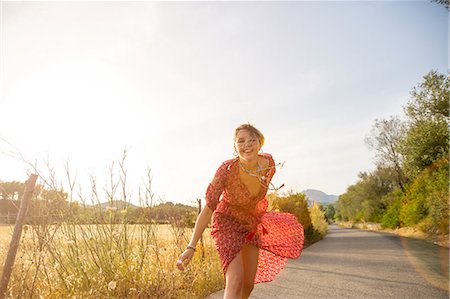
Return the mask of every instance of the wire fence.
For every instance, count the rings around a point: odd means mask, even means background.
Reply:
[[[8,213],[4,214],[0,214],[0,224],[14,224],[16,220],[18,213]]]

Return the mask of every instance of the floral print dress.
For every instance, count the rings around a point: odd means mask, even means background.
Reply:
[[[304,241],[303,227],[291,213],[267,212],[268,202],[266,196],[269,184],[275,172],[275,162],[270,154],[265,153],[259,155],[269,160],[269,171],[262,179],[262,187],[256,198],[251,198],[249,190],[239,177],[239,167],[238,158],[223,162],[216,173],[206,192],[206,204],[213,212],[212,233],[222,264],[224,275],[229,265],[241,250],[244,244],[249,244],[259,247],[258,266],[255,279],[255,283],[272,281],[285,265],[288,258],[298,258],[302,252]]]

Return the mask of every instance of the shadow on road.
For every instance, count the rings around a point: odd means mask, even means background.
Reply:
[[[367,255],[376,254],[377,258],[372,256],[371,260],[363,259],[359,265],[358,260],[358,256],[348,256],[357,266],[375,267],[379,256],[380,260],[386,257],[400,257],[406,255],[410,264],[418,274],[434,286],[444,290],[449,291],[449,249],[423,240],[403,237],[383,232],[370,232],[353,229],[344,229],[335,227],[331,227],[328,238],[334,242],[334,251],[337,253],[342,253],[348,250],[347,244],[352,244],[352,250],[357,253],[360,252],[363,256]],[[331,256],[320,256],[316,257],[316,262],[322,262],[325,264],[332,263],[334,258],[332,254]],[[386,246],[386,242],[378,242],[380,236],[392,246]],[[367,244],[370,244],[370,248],[367,248]]]
[[[449,250],[446,248],[438,246],[419,240],[408,238],[400,237],[399,241],[408,258],[410,263],[419,274],[430,283],[435,286],[448,291],[449,289]]]

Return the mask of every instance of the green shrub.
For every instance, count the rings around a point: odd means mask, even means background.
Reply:
[[[426,232],[443,234],[448,233],[448,219],[449,215],[448,202],[449,201],[448,194],[449,194],[448,179],[449,173],[448,168],[449,164],[448,159],[441,159],[430,166],[417,176],[409,187],[406,193],[405,199],[400,211],[400,223],[407,226],[413,226],[420,223],[420,228]]]
[[[431,225],[426,228],[428,232],[444,234],[449,234],[449,206],[450,202],[449,195],[449,188],[448,181],[449,175],[448,160],[445,164],[445,160],[438,164],[435,170],[430,175],[429,183],[430,187],[433,191],[427,196],[427,201],[429,208],[429,216]]]
[[[386,211],[382,217],[382,226],[385,228],[396,228],[400,226],[400,218],[401,200],[401,196],[395,196],[395,194],[390,194],[387,196],[393,197],[394,201],[389,205]]]
[[[303,226],[305,230],[312,225],[310,214],[308,208],[307,199],[306,201],[305,195],[301,193],[296,193],[290,192],[285,195],[280,197],[273,194],[269,197],[271,204],[272,208],[278,211],[290,213],[296,216],[298,220]]]
[[[305,247],[316,242],[323,238],[324,234],[322,234],[316,229],[314,227],[311,220],[311,216],[308,207],[307,201],[303,193],[296,193],[290,192],[287,194],[282,196],[278,196],[275,194],[270,194],[268,197],[269,201],[269,205],[272,209],[277,211],[290,213],[296,216],[298,220],[303,226],[304,230],[305,242]]]
[[[431,221],[431,226],[426,227],[426,231],[434,233],[443,234],[449,234],[449,204],[450,206],[449,193],[447,192],[434,192],[430,197],[430,202],[429,217]]]
[[[410,201],[403,204],[400,210],[400,220],[403,225],[408,226],[413,226],[417,224],[428,215],[428,207],[426,206],[426,202],[424,198],[418,197],[419,198],[414,198]]]

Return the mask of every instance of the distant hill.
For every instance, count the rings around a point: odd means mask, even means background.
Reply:
[[[114,200],[113,202],[112,200],[111,206],[119,210],[127,208],[138,208],[138,206],[136,206],[128,202],[121,200]],[[100,205],[102,209],[106,209],[106,208],[110,207],[110,203],[108,202],[103,202],[105,203],[101,203]]]
[[[329,195],[319,190],[312,189],[308,189],[303,191],[302,192],[310,202],[317,202],[321,204],[325,204],[334,203],[337,201],[338,197],[337,195]]]

